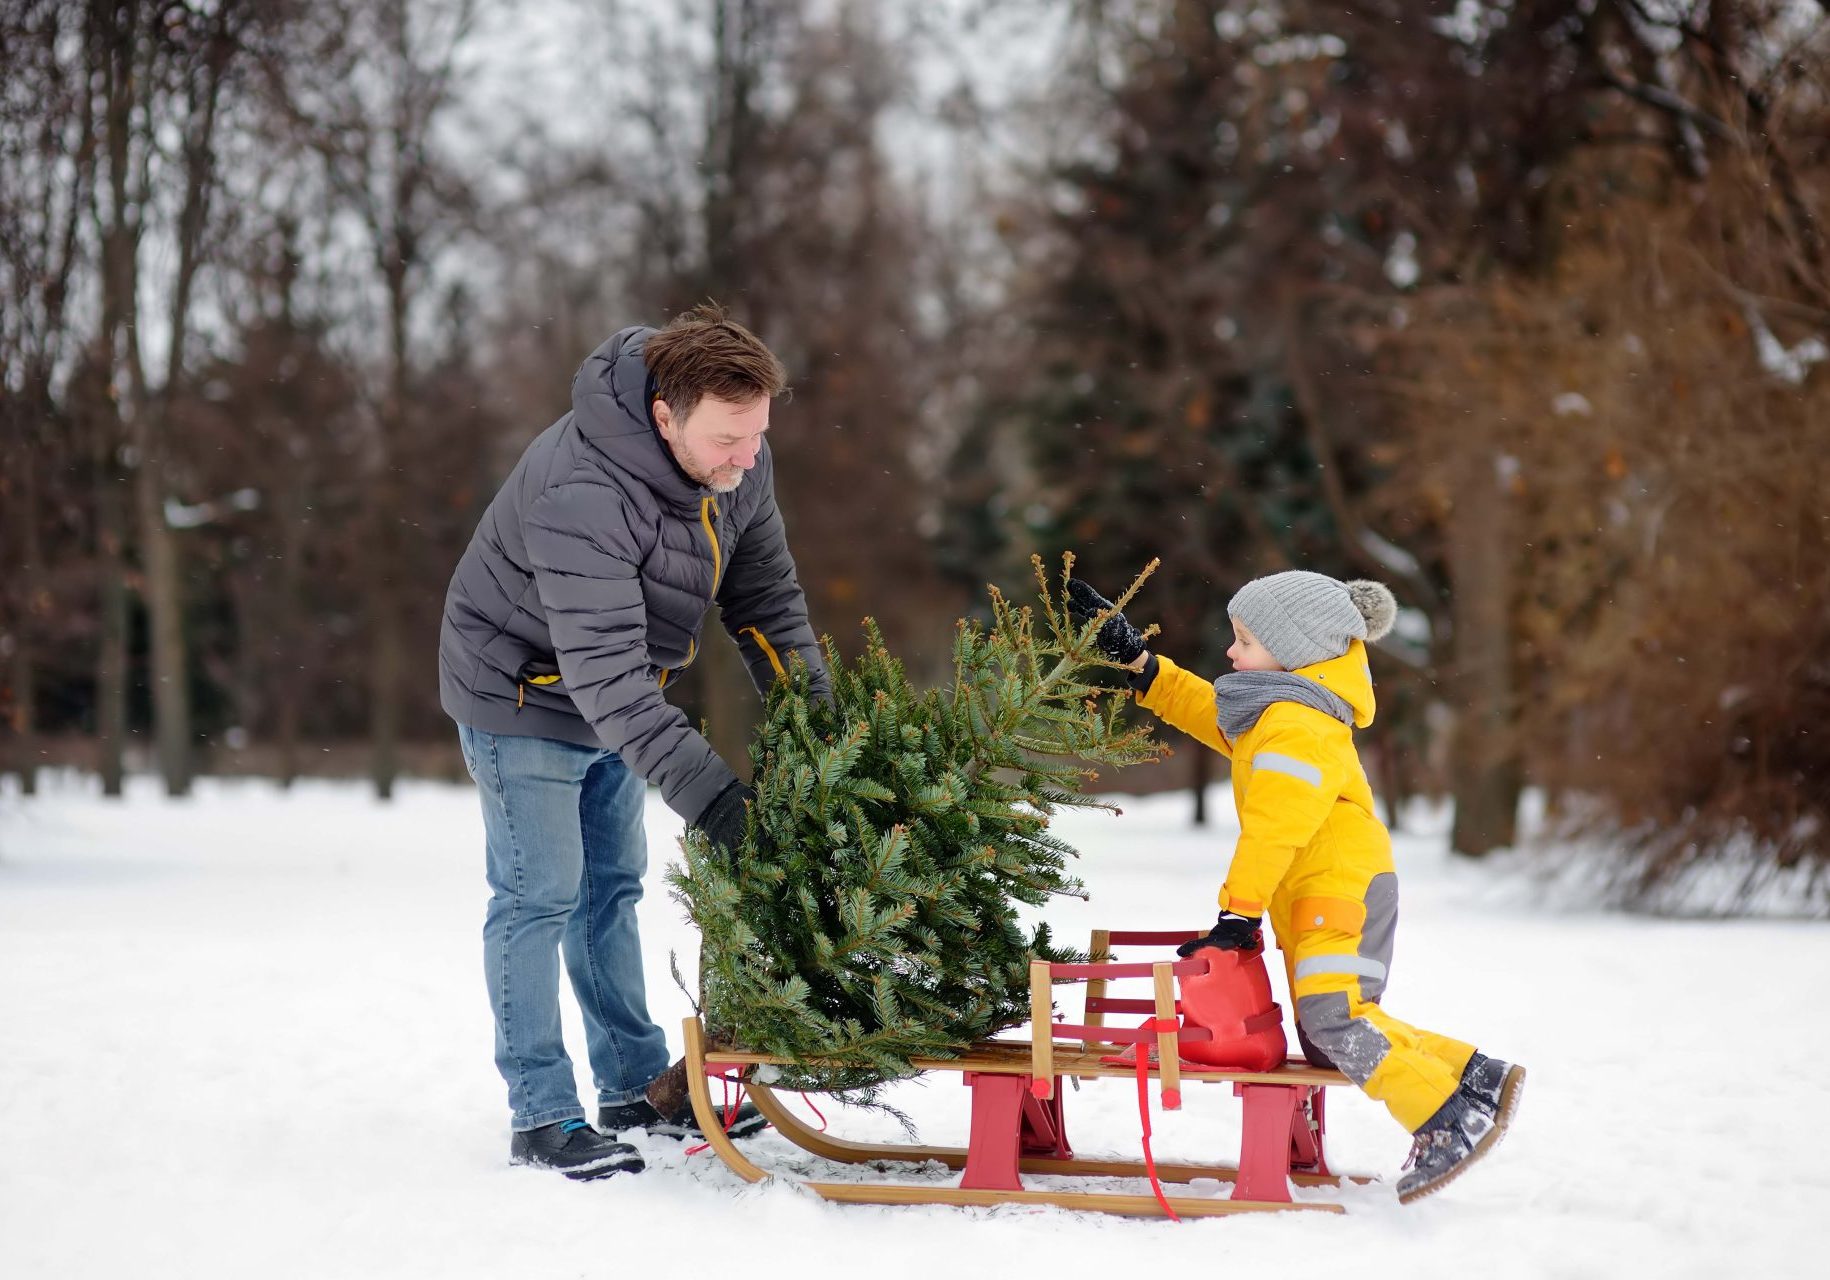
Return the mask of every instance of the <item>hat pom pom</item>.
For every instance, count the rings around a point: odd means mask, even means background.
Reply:
[[[1368,580],[1355,580],[1345,584],[1353,604],[1366,622],[1368,641],[1377,641],[1389,633],[1395,620],[1397,606],[1393,593],[1383,584]]]

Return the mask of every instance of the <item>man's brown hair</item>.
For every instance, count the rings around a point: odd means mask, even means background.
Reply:
[[[780,394],[786,387],[786,371],[778,359],[753,333],[730,318],[723,307],[711,300],[685,311],[648,339],[643,351],[644,362],[655,380],[657,397],[668,404],[677,422],[685,419],[704,396],[742,405]]]

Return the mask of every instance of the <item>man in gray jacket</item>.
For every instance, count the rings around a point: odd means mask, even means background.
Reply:
[[[768,431],[770,402],[785,386],[782,365],[754,335],[708,304],[659,329],[621,330],[586,358],[572,385],[572,410],[534,440],[492,502],[452,577],[440,639],[440,702],[457,723],[465,761],[482,794],[491,898],[484,927],[485,970],[496,1024],[496,1062],[508,1086],[514,1134],[510,1158],[587,1179],[642,1167],[641,1155],[613,1135],[637,1127],[682,1137],[693,1131],[682,1064],[669,1067],[663,1034],[648,1016],[635,909],[645,872],[644,779],[674,811],[728,850],[740,843],[749,789],[662,693],[697,656],[704,617],[714,600],[760,691],[796,653],[810,665],[816,695],[830,690],[774,497]],[[585,1019],[602,1135],[587,1124],[561,1034],[558,989],[561,954]],[[737,1136],[763,1127],[762,1117],[746,1107],[729,1130]]]

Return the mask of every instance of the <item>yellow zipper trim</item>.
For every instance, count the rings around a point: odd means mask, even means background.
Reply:
[[[749,635],[754,636],[756,643],[768,659],[777,677],[782,678],[786,676],[786,672],[775,650],[770,644],[759,628],[753,626],[741,629],[739,635]]]
[[[529,677],[526,681],[517,680],[517,710],[522,709],[524,705],[526,684],[530,683],[540,687],[556,683],[562,678],[559,674]]]
[[[682,671],[691,665],[696,654],[696,640],[689,637],[689,649],[687,657],[679,668],[663,669],[658,679],[658,687],[664,689],[669,677],[677,671]]]
[[[714,498],[708,496],[702,500],[701,522],[712,548],[714,567],[712,595],[716,599],[721,571],[721,550],[712,521],[712,516],[717,514]]]
[[[714,568],[712,593],[715,600],[722,568],[722,552],[711,517],[717,513],[714,499],[708,496],[702,499],[701,514],[701,524],[705,531],[712,550]],[[696,641],[689,640],[689,650],[686,659],[679,668],[663,669],[658,679],[658,687],[664,689],[669,678],[674,672],[683,670],[693,662],[696,651]]]

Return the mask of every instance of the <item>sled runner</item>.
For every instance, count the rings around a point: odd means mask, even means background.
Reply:
[[[697,1017],[684,1023],[689,1082],[696,1118],[722,1162],[748,1182],[771,1178],[723,1133],[723,1116],[708,1084],[713,1077],[744,1090],[784,1139],[822,1159],[849,1164],[939,1163],[962,1174],[957,1185],[807,1181],[800,1185],[826,1199],[846,1203],[987,1205],[1025,1203],[1139,1216],[1189,1217],[1272,1210],[1342,1211],[1336,1201],[1295,1199],[1290,1188],[1326,1187],[1371,1180],[1334,1174],[1325,1159],[1325,1088],[1350,1083],[1338,1072],[1287,1059],[1258,1070],[1213,1065],[1215,1029],[1187,1024],[1175,981],[1205,976],[1213,960],[1236,961],[1207,949],[1184,961],[1111,963],[1110,946],[1175,946],[1196,933],[1094,931],[1089,965],[1031,964],[1031,1039],[981,1041],[957,1059],[917,1059],[912,1065],[924,1072],[958,1072],[971,1092],[969,1144],[963,1148],[853,1142],[820,1132],[801,1122],[759,1076],[758,1068],[788,1061],[708,1041]],[[1158,1163],[1151,1158],[1145,1088],[1151,1078],[1158,1082],[1163,1110],[1179,1110],[1184,1083],[1230,1084],[1243,1105],[1243,1132],[1237,1164]],[[1062,1081],[1109,1077],[1136,1080],[1144,1131],[1144,1160],[1085,1158],[1075,1155],[1065,1133]],[[1022,1174],[1099,1178],[1149,1178],[1154,1194],[1031,1188]],[[1084,1022],[1070,1025],[1053,1021],[1052,986],[1063,979],[1087,983]],[[1165,1194],[1159,1184],[1211,1179],[1233,1183],[1230,1199]],[[1150,1000],[1108,996],[1109,981],[1147,977],[1154,985]],[[1107,1014],[1147,1014],[1141,1028],[1107,1026]],[[1181,1048],[1197,1044],[1210,1062],[1190,1062]]]

